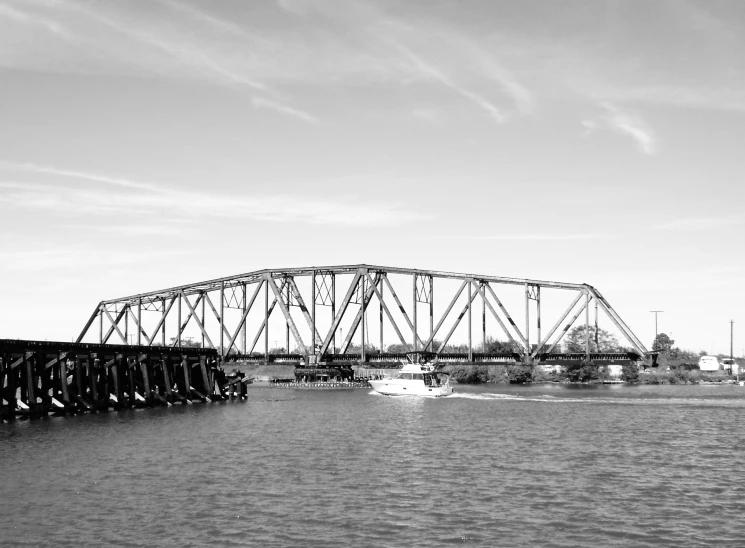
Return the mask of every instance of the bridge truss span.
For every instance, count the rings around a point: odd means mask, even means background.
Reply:
[[[112,340],[128,345],[181,347],[193,345],[216,349],[222,355],[264,356],[267,361],[271,354],[301,354],[307,363],[316,363],[328,356],[356,352],[364,363],[368,354],[390,351],[427,350],[440,355],[456,346],[473,361],[474,352],[489,352],[495,341],[502,341],[526,364],[555,351],[573,324],[585,325],[584,351],[588,359],[592,353],[602,350],[597,345],[599,313],[628,349],[642,356],[649,353],[601,292],[588,284],[560,282],[378,266],[363,264],[321,267],[268,269],[99,302],[79,336],[78,343],[96,337],[95,343],[105,344]],[[552,328],[542,328],[547,317]]]

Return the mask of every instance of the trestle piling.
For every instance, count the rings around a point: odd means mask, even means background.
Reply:
[[[41,418],[50,415],[64,415],[170,405],[177,403],[207,402],[231,398],[245,398],[245,378],[240,372],[229,376],[224,373],[218,353],[215,349],[76,343],[0,339],[0,420],[11,421],[18,417]]]

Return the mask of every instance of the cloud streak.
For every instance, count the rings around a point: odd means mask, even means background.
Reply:
[[[668,231],[698,231],[715,229],[728,226],[739,225],[745,223],[745,219],[741,217],[729,216],[723,217],[698,217],[679,219],[659,224],[653,227],[653,230]]]
[[[612,237],[612,234],[602,233],[549,234],[547,233],[538,233],[534,234],[509,234],[487,235],[459,236],[445,236],[449,238],[461,240],[465,239],[469,240],[510,241],[561,241],[584,240],[607,238]]]
[[[35,5],[47,11],[49,16],[66,21],[66,27],[56,21],[0,4],[0,15],[21,23],[41,25],[72,43],[71,48],[59,50],[63,63],[47,61],[21,49],[4,55],[0,51],[0,61],[15,67],[26,65],[38,70],[57,72],[61,70],[85,73],[131,73],[133,69],[161,77],[178,78],[195,78],[217,85],[247,88],[251,94],[251,103],[256,108],[270,111],[308,123],[318,123],[318,118],[292,104],[288,97],[265,82],[266,73],[257,59],[263,59],[269,51],[276,50],[276,43],[258,34],[253,34],[239,25],[224,20],[186,4],[163,0],[137,10],[122,10],[121,4],[101,2],[91,3],[33,0]],[[58,48],[48,44],[57,56]],[[96,53],[91,55],[91,45]]]
[[[459,84],[436,67],[426,62],[418,55],[406,47],[391,38],[391,42],[397,50],[407,58],[418,70],[422,74],[427,77],[437,81],[464,97],[477,106],[485,111],[498,123],[503,123],[506,119],[505,114],[497,107],[480,95]]]
[[[582,120],[581,124],[585,129],[585,137],[600,129],[605,129],[630,137],[635,143],[639,151],[647,155],[654,155],[657,150],[657,139],[655,133],[640,115],[621,108],[611,103],[604,102],[599,105],[605,110],[602,114],[594,118]]]
[[[170,188],[165,186],[73,170],[4,162],[0,166],[10,166],[27,173],[49,175],[75,180],[74,183],[20,183],[16,181],[0,181],[0,204],[6,203],[10,207],[77,216],[81,214],[102,216],[125,215],[137,221],[166,213],[168,220],[192,225],[201,221],[235,220],[347,226],[397,226],[431,217],[420,213],[408,210],[399,203],[360,201],[350,197],[346,199],[314,199],[292,194],[259,194],[207,192]]]

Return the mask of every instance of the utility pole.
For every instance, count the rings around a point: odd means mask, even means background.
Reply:
[[[661,313],[665,311],[659,310],[653,310],[649,312],[656,314],[655,315],[655,341],[656,341],[658,333],[658,313]]]
[[[734,359],[733,348],[733,327],[734,321],[730,320],[731,327],[730,346],[730,359]]]

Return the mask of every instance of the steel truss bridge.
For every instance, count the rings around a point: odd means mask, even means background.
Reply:
[[[591,285],[379,266],[355,265],[262,270],[99,302],[76,341],[80,343],[95,336],[93,326],[98,322],[97,344],[107,344],[112,338],[120,344],[183,348],[195,340],[185,335],[190,329],[204,348],[215,348],[223,359],[240,358],[279,362],[295,357],[306,364],[349,361],[364,363],[378,361],[392,339],[407,349],[432,351],[443,361],[452,361],[444,351],[459,327],[462,340],[464,330],[468,338],[462,361],[474,363],[486,361],[487,336],[513,343],[516,361],[532,364],[554,354],[557,345],[577,320],[586,327],[584,359],[614,359],[614,355],[592,353],[591,326],[597,327],[599,310],[638,356],[648,356],[646,348],[598,290]],[[269,344],[284,335],[283,353]],[[553,320],[551,329],[543,330],[546,313]],[[357,337],[356,353],[349,351]],[[290,354],[291,337],[296,349]],[[543,303],[552,300],[550,308]],[[504,361],[494,354],[495,361]]]

